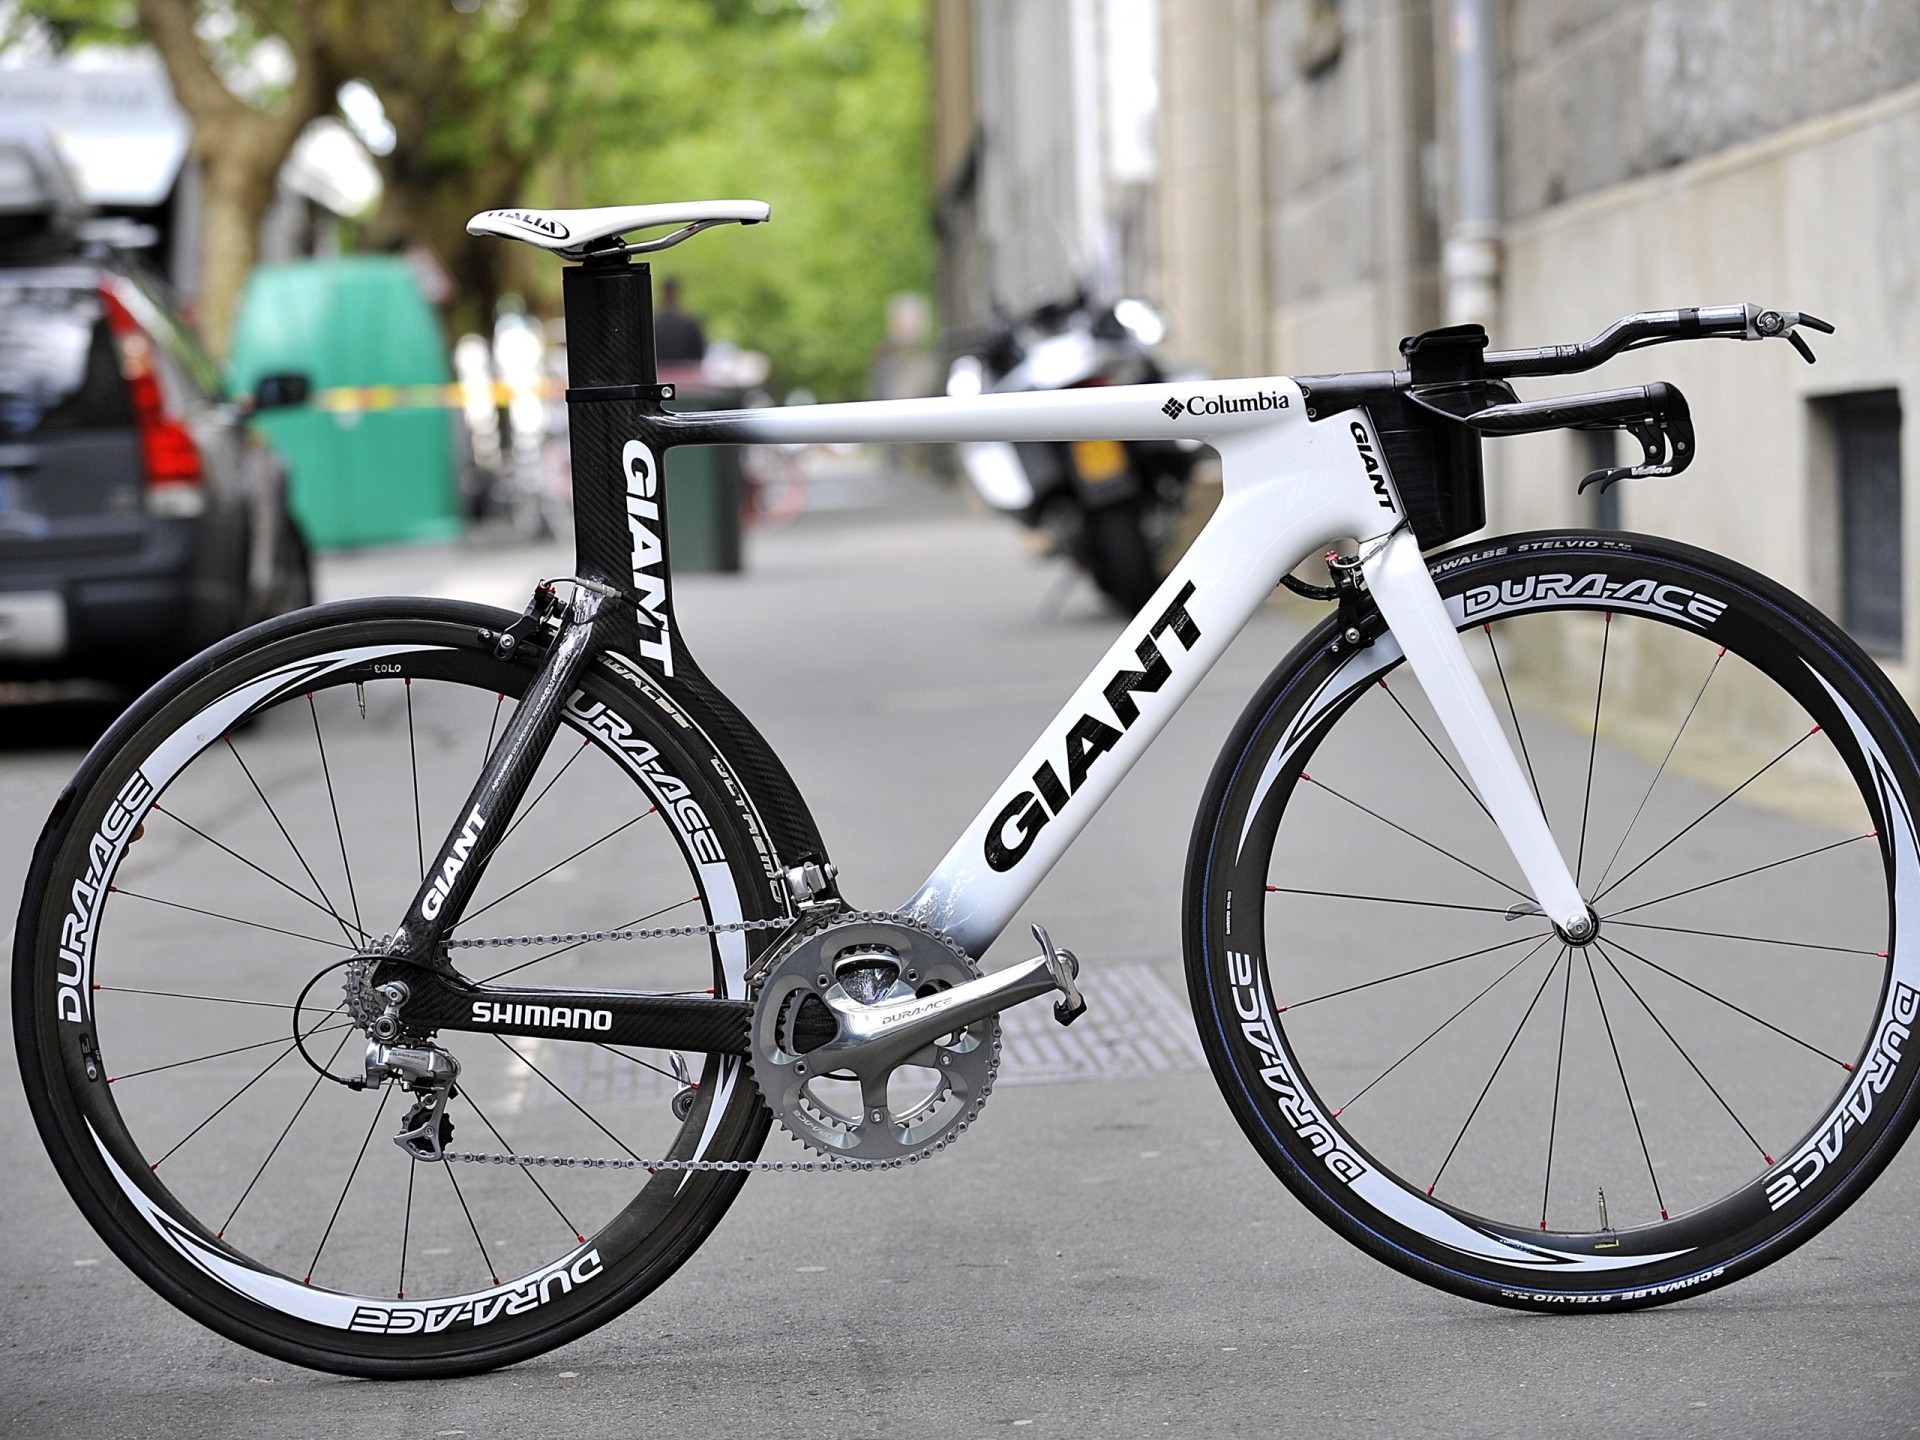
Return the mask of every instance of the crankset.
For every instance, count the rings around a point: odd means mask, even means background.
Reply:
[[[973,1121],[991,1090],[1000,1050],[998,1013],[1012,1005],[1057,992],[1056,1019],[1068,1024],[1086,1008],[1077,988],[1077,964],[1069,953],[1057,951],[1036,925],[1043,954],[989,977],[944,936],[908,918],[894,915],[847,915],[811,930],[784,946],[768,969],[755,1004],[750,1057],[762,1095],[782,1127],[817,1153],[860,1162],[897,1163],[943,1149]]]

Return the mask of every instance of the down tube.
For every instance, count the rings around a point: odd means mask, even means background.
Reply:
[[[1356,534],[1356,517],[1377,527],[1380,510],[1357,514],[1345,500],[1348,489],[1311,467],[1234,492],[1232,459],[1222,447],[1230,480],[1220,508],[1159,590],[1125,630],[903,909],[946,933],[972,956],[983,954],[1286,573],[1321,545]]]

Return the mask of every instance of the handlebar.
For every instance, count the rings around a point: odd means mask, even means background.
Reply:
[[[1747,340],[1786,338],[1809,364],[1816,358],[1795,327],[1802,326],[1827,334],[1835,333],[1832,324],[1802,312],[1772,310],[1748,303],[1635,313],[1616,321],[1588,342],[1486,353],[1484,359],[1485,374],[1491,378],[1568,374],[1592,369],[1626,350],[1684,339],[1717,337]]]

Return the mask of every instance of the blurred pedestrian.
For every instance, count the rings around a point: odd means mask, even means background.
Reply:
[[[678,278],[664,279],[661,291],[661,300],[655,316],[655,343],[658,363],[663,366],[698,365],[705,356],[707,345],[703,329],[697,317],[681,308],[679,301],[680,289]]]

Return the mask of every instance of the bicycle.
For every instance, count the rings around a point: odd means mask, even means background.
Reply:
[[[1825,322],[1745,304],[1636,314],[1582,344],[1492,352],[1478,326],[1414,336],[1402,370],[680,415],[652,369],[649,253],[715,224],[768,219],[754,201],[478,215],[473,231],[531,241],[565,258],[578,563],[569,584],[542,583],[524,612],[406,598],[332,603],[255,626],[176,670],[109,729],[60,799],[35,852],[16,933],[14,1016],[24,1083],[49,1154],[82,1211],[126,1264],[175,1305],[227,1337],[297,1364],[376,1377],[466,1373],[532,1356],[614,1318],[668,1277],[710,1233],[752,1170],[893,1170],[943,1150],[974,1122],[996,1079],[1000,1011],[1045,998],[1064,1024],[1084,1010],[1077,961],[1036,926],[1033,958],[984,974],[978,959],[1245,622],[1281,583],[1334,606],[1259,688],[1221,753],[1195,819],[1183,903],[1189,996],[1209,1063],[1238,1124],[1280,1180],[1349,1241],[1419,1281],[1520,1309],[1614,1311],[1692,1296],[1757,1270],[1811,1237],[1862,1192],[1916,1122],[1918,965],[1896,922],[1920,892],[1915,719],[1874,662],[1812,607],[1748,568],[1663,538],[1563,530],[1454,543],[1483,525],[1479,437],[1576,426],[1628,429],[1645,458],[1588,479],[1673,477],[1695,451],[1685,399],[1664,383],[1522,402],[1511,378],[1584,372],[1625,349],[1685,338],[1789,339]],[[758,731],[703,675],[674,619],[661,460],[678,444],[1090,439],[1202,441],[1223,461],[1220,512],[915,894],[891,913],[851,908],[805,803]],[[1328,587],[1292,578],[1301,560],[1332,544]],[[759,1159],[776,1122],[810,1158]],[[1838,829],[1782,818],[1817,801]]]

